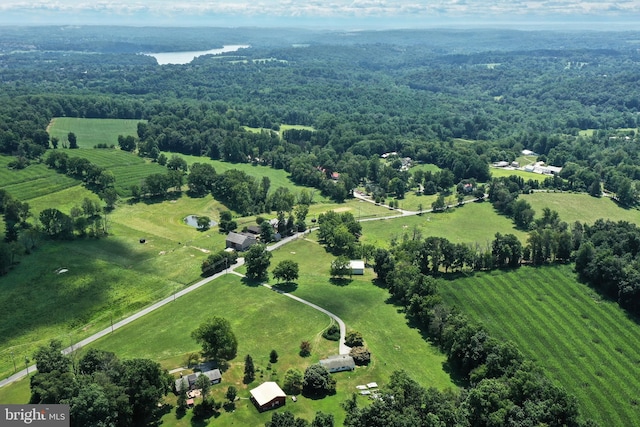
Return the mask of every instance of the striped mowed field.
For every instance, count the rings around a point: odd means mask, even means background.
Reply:
[[[577,397],[583,413],[604,426],[637,426],[640,419],[640,327],[636,318],[632,319],[613,302],[604,300],[590,288],[578,282],[571,266],[549,266],[540,268],[524,267],[514,271],[483,273],[466,278],[444,283],[440,289],[446,303],[457,307],[477,322],[482,323],[494,338],[513,340],[527,356],[535,360],[548,371],[550,377]]]

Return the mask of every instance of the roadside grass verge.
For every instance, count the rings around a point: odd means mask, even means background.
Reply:
[[[145,120],[133,119],[103,119],[81,118],[60,117],[53,118],[49,126],[48,131],[51,137],[58,137],[60,141],[59,147],[62,147],[62,143],[67,141],[67,136],[70,131],[76,135],[79,148],[92,148],[98,144],[107,144],[107,146],[118,145],[117,135],[129,136],[130,135],[137,137],[137,123]]]
[[[640,407],[637,402],[640,391],[640,357],[637,352],[637,344],[640,340],[640,328],[637,321],[630,318],[612,302],[604,300],[588,287],[577,282],[571,266],[550,266],[541,268],[523,267],[515,271],[482,273],[444,283],[439,289],[448,305],[458,307],[475,321],[483,324],[494,337],[514,341],[527,357],[534,359],[549,372],[549,376],[577,397],[584,414],[605,426],[633,426],[640,417]]]
[[[560,219],[571,225],[576,221],[583,223],[593,224],[596,220],[601,218],[616,221],[627,221],[635,224],[640,225],[640,211],[637,209],[627,209],[619,206],[616,202],[609,198],[605,197],[598,198],[590,196],[586,193],[550,192],[537,192],[518,196],[530,203],[532,207],[536,212],[537,217],[541,216],[543,208],[547,207],[558,212]]]
[[[431,236],[444,237],[454,243],[461,243],[478,244],[483,248],[493,240],[497,231],[503,234],[510,233],[516,235],[522,242],[526,242],[527,234],[521,230],[517,230],[510,219],[496,213],[491,204],[486,202],[470,203],[440,213],[424,213],[420,215],[402,217],[378,221],[362,222],[363,235],[360,241],[382,247],[390,247],[392,240],[400,241],[405,234],[410,238],[416,233],[425,238]]]

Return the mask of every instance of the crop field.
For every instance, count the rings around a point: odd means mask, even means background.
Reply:
[[[35,198],[51,194],[80,185],[80,182],[65,175],[57,174],[54,173],[52,175],[40,177],[30,180],[3,186],[13,197],[23,201],[28,201]]]
[[[389,247],[392,239],[401,240],[405,234],[412,237],[415,231],[424,238],[431,236],[444,237],[454,243],[462,243],[477,244],[484,248],[493,240],[496,232],[504,234],[510,233],[516,235],[524,244],[527,236],[525,232],[516,229],[510,219],[497,214],[490,203],[484,202],[480,203],[471,203],[439,213],[425,213],[421,215],[410,216],[378,221],[362,222],[363,235],[361,241],[381,247]]]
[[[592,224],[596,220],[601,218],[616,221],[626,221],[640,225],[640,211],[637,209],[629,209],[623,208],[616,204],[612,199],[604,197],[598,198],[592,197],[584,193],[573,193],[535,192],[535,193],[519,196],[524,200],[528,201],[536,212],[536,216],[540,216],[543,208],[547,207],[558,212],[561,219],[567,223],[572,224],[576,221]]]
[[[137,123],[143,121],[135,119],[128,120],[124,119],[96,119],[74,118],[59,117],[52,120],[49,126],[48,131],[51,137],[58,137],[60,141],[60,147],[62,147],[62,142],[66,143],[68,133],[72,132],[76,135],[79,148],[89,149],[98,144],[104,144],[117,146],[117,139],[118,135],[129,136],[127,135],[137,136]]]
[[[640,341],[640,327],[637,320],[631,319],[612,302],[603,300],[592,290],[576,281],[575,275],[569,265],[537,268],[523,267],[515,271],[485,273],[445,283],[439,288],[447,304],[458,307],[476,321],[483,324],[494,337],[514,341],[523,352],[546,369],[551,377],[577,397],[585,415],[594,419],[604,426],[635,426],[640,418],[640,357],[637,346]]]

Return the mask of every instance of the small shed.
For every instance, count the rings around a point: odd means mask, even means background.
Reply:
[[[331,373],[343,371],[351,371],[355,369],[355,362],[352,356],[346,355],[340,355],[330,356],[326,359],[319,360],[319,364],[327,369]]]
[[[252,401],[259,411],[261,412],[286,405],[286,395],[276,382],[264,382],[264,383],[250,391]]]
[[[365,265],[364,261],[360,260],[351,260],[350,263],[351,274],[354,275],[364,275]]]
[[[257,243],[257,240],[254,236],[247,233],[239,233],[231,232],[227,235],[226,242],[226,248],[231,248],[237,251],[245,251],[251,246]]]

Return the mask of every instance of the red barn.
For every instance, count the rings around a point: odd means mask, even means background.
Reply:
[[[251,390],[250,391],[252,401],[258,409],[261,412],[285,405],[286,401],[286,395],[278,385],[274,382],[266,382]]]

